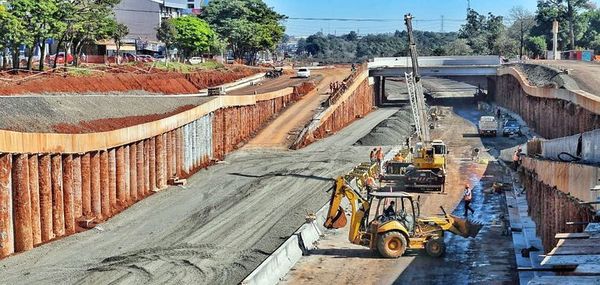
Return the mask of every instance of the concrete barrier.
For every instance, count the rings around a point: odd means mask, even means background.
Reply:
[[[276,250],[253,271],[240,283],[246,285],[260,285],[277,284],[301,258],[305,254],[310,250],[314,249],[317,242],[325,231],[324,224],[329,206],[329,202],[316,213],[316,219],[309,223],[305,223]]]

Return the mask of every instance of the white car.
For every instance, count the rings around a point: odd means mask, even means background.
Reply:
[[[307,68],[299,68],[296,76],[299,78],[309,78],[310,76],[310,70]]]
[[[189,59],[189,63],[193,65],[201,64],[203,62],[203,58],[201,57],[192,57]]]

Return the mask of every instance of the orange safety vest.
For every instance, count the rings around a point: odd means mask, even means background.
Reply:
[[[517,151],[515,151],[513,155],[513,161],[515,161],[515,162],[519,160],[519,152]]]

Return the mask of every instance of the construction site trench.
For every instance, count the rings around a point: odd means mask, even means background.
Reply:
[[[265,135],[250,148],[240,148],[279,115],[289,119],[294,101],[313,109],[315,104],[302,103],[304,92],[289,88],[261,94],[222,96],[206,101],[184,100],[190,104],[177,103],[167,109],[182,108],[173,115],[164,109],[164,116],[120,129],[116,125],[102,133],[92,124],[89,129],[76,131],[70,125],[55,129],[56,134],[31,133],[22,135],[26,124],[12,131],[0,130],[0,147],[17,144],[22,151],[0,152],[0,259],[0,283],[13,284],[51,283],[56,284],[153,284],[176,283],[232,284],[241,282],[305,222],[307,214],[316,212],[327,203],[335,177],[346,173],[359,163],[366,161],[373,146],[382,146],[386,152],[403,143],[413,131],[410,109],[405,107],[374,108],[374,91],[365,71],[348,76],[353,80],[345,93],[303,116],[306,124],[296,141],[297,150],[288,150],[265,143]],[[475,124],[480,115],[487,114],[462,93],[455,98],[447,91],[444,99],[431,102],[441,110],[442,120],[436,123],[434,135],[447,141],[451,151],[446,194],[422,193],[422,214],[439,214],[439,205],[461,216],[463,209],[459,202],[465,182],[474,187],[476,218],[485,223],[484,228],[478,238],[466,240],[447,235],[448,253],[443,259],[433,259],[415,251],[397,260],[376,259],[370,250],[348,244],[345,231],[331,232],[281,281],[285,284],[342,283],[411,283],[518,282],[511,239],[501,227],[509,210],[504,195],[488,193],[494,182],[512,183],[510,174],[498,159],[501,153],[526,142],[526,137],[478,138]],[[577,92],[531,86],[520,75],[528,70],[511,69],[500,72],[490,86],[490,93],[497,103],[518,114],[544,137],[554,138],[598,128],[598,106],[576,96]],[[549,186],[537,176],[541,162],[526,162],[520,174],[534,209],[555,213],[568,204],[569,212],[591,221],[591,211],[564,195],[565,189]],[[543,234],[544,252],[554,245],[553,236],[564,228],[555,216],[534,216]],[[539,108],[557,111],[549,120],[540,120],[543,115]],[[479,161],[471,161],[472,148],[484,150]],[[23,141],[30,135],[41,136],[30,144]],[[556,201],[550,204],[539,203],[540,197]],[[85,149],[84,142],[94,142],[94,148]],[[56,123],[48,122],[43,128],[56,128]],[[361,270],[343,265],[349,262],[356,264]],[[287,145],[291,138],[282,136],[281,141]],[[54,105],[52,99],[35,98]],[[75,114],[70,120],[75,124],[80,118]],[[327,99],[311,95],[312,101]],[[434,274],[429,274],[431,268],[441,268]],[[326,76],[320,86],[328,83]]]

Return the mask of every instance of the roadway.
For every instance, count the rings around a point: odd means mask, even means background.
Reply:
[[[139,202],[96,228],[49,243],[0,261],[0,284],[155,284],[174,283],[233,284],[238,283],[257,266],[303,223],[307,212],[315,212],[327,202],[329,194],[325,192],[331,185],[332,178],[347,172],[354,166],[368,158],[369,147],[352,146],[355,142],[396,111],[395,109],[379,109],[334,135],[299,151],[254,149],[234,152],[221,163],[199,172],[190,178],[186,187],[170,187]]]

